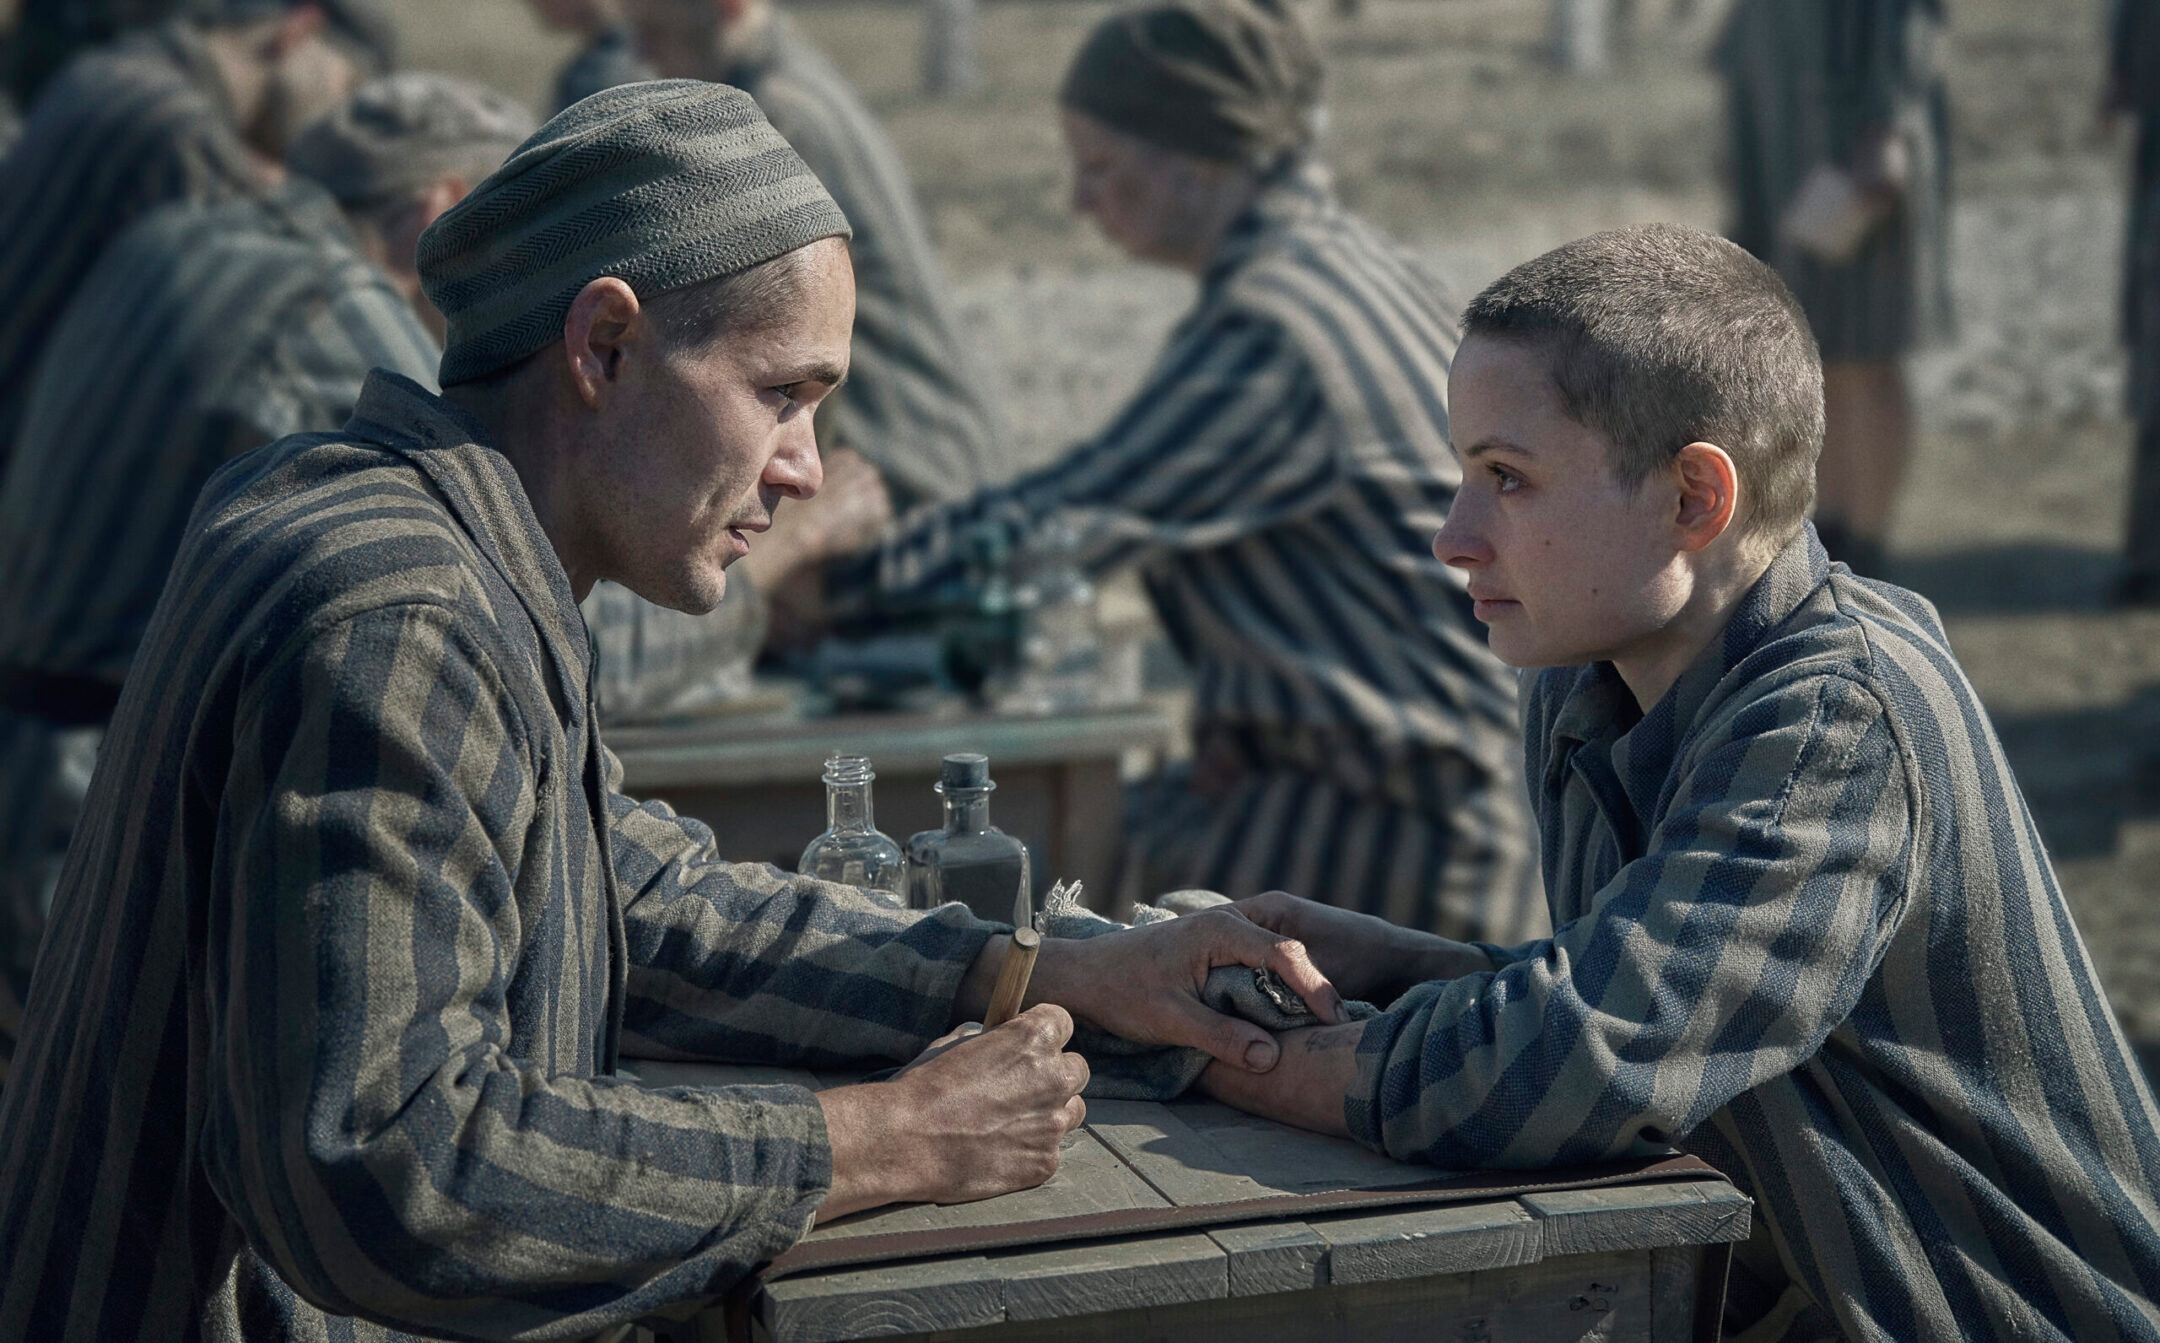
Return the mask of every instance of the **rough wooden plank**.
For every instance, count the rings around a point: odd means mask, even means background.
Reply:
[[[978,1202],[945,1206],[919,1204],[874,1210],[838,1220],[815,1230],[808,1239],[823,1240],[870,1234],[919,1231],[960,1226],[991,1226],[1142,1207],[1164,1207],[1164,1200],[1094,1137],[1084,1130],[1068,1134],[1062,1145],[1059,1172],[1042,1186]]]
[[[1749,1231],[1751,1202],[1730,1185],[1717,1181],[1694,1181],[1524,1195],[1520,1202],[1542,1221],[1546,1256],[1719,1243],[1745,1239]]]
[[[1313,1218],[1309,1225],[1330,1245],[1330,1278],[1334,1284],[1343,1285],[1516,1266],[1541,1259],[1539,1222],[1514,1200],[1446,1205],[1407,1212],[1345,1218]]]
[[[1693,1343],[1696,1323],[1695,1316],[1704,1256],[1700,1247],[1663,1247],[1651,1251],[1651,1336],[1655,1343]]]
[[[1004,1320],[1003,1274],[979,1257],[835,1272],[782,1280],[766,1288],[759,1301],[760,1322],[776,1343],[831,1343],[835,1340],[909,1334],[994,1324]]]
[[[1227,1256],[1220,1246],[1203,1234],[1065,1247],[994,1258],[991,1263],[1004,1277],[1006,1318],[1013,1322],[1051,1320],[1137,1307],[1163,1306],[1195,1301],[1219,1301],[1227,1295]]]
[[[1125,1310],[1088,1317],[1018,1323],[925,1336],[916,1343],[1226,1343],[1488,1343],[1493,1340],[1649,1343],[1650,1255],[1639,1251],[1610,1256],[1583,1256],[1516,1267],[1449,1276],[1330,1287],[1294,1293]]]
[[[1231,1297],[1254,1296],[1306,1290],[1329,1285],[1328,1242],[1304,1223],[1267,1223],[1222,1228],[1209,1234],[1228,1256],[1228,1290]]]
[[[1142,1102],[1090,1101],[1089,1128],[1176,1206],[1192,1206],[1291,1193],[1412,1183],[1432,1178],[1434,1169],[1395,1162],[1349,1142],[1298,1131],[1208,1102],[1181,1102],[1170,1105]]]

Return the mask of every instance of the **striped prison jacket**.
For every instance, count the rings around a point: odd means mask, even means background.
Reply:
[[[577,1337],[709,1297],[795,1240],[830,1187],[830,1150],[815,1096],[795,1086],[648,1090],[614,1075],[619,1052],[815,1065],[911,1055],[946,1027],[959,981],[991,932],[956,905],[925,916],[884,909],[859,892],[717,859],[708,830],[617,792],[620,767],[594,734],[586,642],[569,584],[510,466],[453,407],[388,373],[372,376],[343,432],[286,439],[234,461],[206,486],[114,720],[55,904],[13,1079],[0,1103],[0,1341]]]
[[[180,202],[155,212],[115,242],[42,344],[46,350],[14,456],[0,476],[0,671],[100,688],[102,707],[58,714],[29,703],[0,706],[0,957],[13,1001],[22,1001],[54,878],[81,799],[69,734],[97,729],[127,675],[201,485],[233,454],[293,433],[336,428],[349,416],[369,369],[379,366],[430,382],[439,351],[389,278],[359,254],[333,201],[308,184],[297,181],[271,198],[208,205]],[[0,1053],[8,1049],[13,1029],[0,1021]]]
[[[1947,104],[1938,53],[1943,27],[1941,0],[1737,0],[1714,57],[1726,81],[1734,240],[1777,269],[1807,313],[1826,361],[1882,361],[1947,336],[1952,321],[1949,288],[1949,141]],[[1909,152],[1910,179],[1897,212],[1874,231],[1851,262],[1832,266],[1805,254],[1781,237],[1780,221],[1818,165],[1849,169],[1869,135],[1888,129],[1900,131]]]
[[[48,335],[104,250],[128,225],[161,205],[178,200],[216,201],[252,191],[256,172],[233,124],[233,112],[208,52],[193,27],[177,21],[78,57],[44,92],[31,111],[22,138],[0,165],[0,466],[11,453]]]
[[[965,501],[911,515],[876,554],[833,573],[838,602],[931,589],[962,570],[975,533],[988,524],[1025,539],[1047,515],[1067,513],[1082,535],[1082,562],[1097,571],[1136,562],[1170,639],[1196,674],[1196,735],[1235,737],[1246,760],[1228,793],[1204,798],[1168,779],[1136,801],[1132,840],[1153,883],[1178,882],[1245,896],[1275,885],[1458,937],[1531,937],[1544,928],[1517,762],[1516,678],[1491,655],[1459,581],[1429,549],[1461,478],[1447,439],[1445,385],[1458,334],[1454,309],[1402,249],[1341,208],[1316,165],[1286,171],[1229,231],[1188,313],[1137,396],[1095,437],[1048,466]]]
[[[1810,529],[1777,557],[1716,642],[1646,714],[1608,664],[1542,671],[1526,697],[1527,745],[1556,934],[1497,956],[1497,970],[1420,987],[1366,1027],[1346,1117],[1356,1137],[1393,1155],[1459,1168],[1588,1162],[1671,1141],[1719,1166],[1757,1200],[1757,1232],[1736,1266],[1727,1327],[1752,1324],[1748,1339],[2160,1339],[2160,1112],[2116,1025],[1995,734],[1929,606],[1913,594],[1832,568]]]

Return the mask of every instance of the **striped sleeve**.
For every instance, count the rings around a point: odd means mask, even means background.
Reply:
[[[204,1176],[254,1248],[313,1306],[436,1337],[468,1339],[582,1335],[715,1290],[796,1240],[829,1187],[830,1155],[819,1105],[800,1087],[649,1091],[612,1078],[554,1075],[509,1057],[509,996],[526,936],[513,883],[540,810],[535,780],[543,771],[497,671],[448,609],[422,601],[369,610],[306,637],[251,679],[237,706],[230,778],[196,782],[221,793],[215,849],[226,896],[212,903],[203,988],[211,1079],[202,1145]]]
[[[878,557],[878,586],[889,594],[925,590],[949,579],[965,561],[968,537],[979,525],[1001,523],[1017,534],[1050,513],[1069,509],[1080,528],[1084,562],[1097,572],[1157,551],[1219,547],[1323,506],[1337,480],[1337,440],[1318,378],[1293,340],[1273,321],[1227,311],[1175,340],[1142,390],[1101,434],[1048,467],[963,502],[925,510],[911,517]]]
[[[1360,1079],[1345,1107],[1353,1135],[1388,1154],[1453,1168],[1542,1166],[1607,1159],[1685,1135],[1740,1092],[1795,1069],[1851,1012],[1903,914],[1917,793],[1879,698],[1852,678],[1818,674],[1747,703],[1683,766],[1674,802],[1637,860],[1626,864],[1595,894],[1588,910],[1505,969],[1423,986],[1369,1025],[1360,1042]],[[1616,782],[1597,790],[1626,806]]]
[[[995,930],[952,904],[923,915],[894,909],[853,888],[791,876],[767,865],[727,863],[718,857],[710,829],[655,802],[635,803],[610,786],[614,867],[621,882],[631,971],[624,1026],[627,1051],[638,1057],[684,1057],[816,1067],[873,1059],[908,1060],[950,1027],[961,980]],[[620,764],[608,754],[608,776],[619,783]]]

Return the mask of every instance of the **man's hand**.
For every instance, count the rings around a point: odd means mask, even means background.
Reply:
[[[1340,1136],[1349,1136],[1344,1114],[1345,1100],[1358,1081],[1357,1045],[1365,1028],[1363,1022],[1286,1032],[1281,1036],[1282,1060],[1274,1070],[1262,1076],[1214,1063],[1203,1073],[1198,1085],[1203,1094],[1235,1108],[1317,1132]]]
[[[1381,919],[1275,891],[1238,902],[1233,909],[1259,926],[1302,943],[1314,962],[1346,996],[1383,1005],[1416,984],[1495,969],[1488,955],[1474,947],[1386,922]]]
[[[1086,939],[1045,939],[1030,987],[1030,1001],[1054,1002],[1102,1030],[1138,1043],[1199,1048],[1230,1067],[1262,1072],[1274,1066],[1280,1049],[1273,1035],[1253,1023],[1215,1013],[1198,996],[1212,968],[1239,965],[1273,970],[1324,1023],[1345,1021],[1341,997],[1297,942],[1268,931],[1224,908]],[[970,1004],[970,991],[988,992],[975,979],[985,967],[993,980],[996,966],[979,964],[962,992],[962,1005]]]
[[[1090,1074],[1083,1058],[1062,1051],[1074,1028],[1070,1016],[1059,1007],[1037,1007],[988,1032],[971,1022],[938,1041],[891,1081],[820,1092],[833,1158],[833,1189],[816,1216],[821,1222],[891,1202],[968,1202],[1039,1185],[1057,1172],[1061,1138],[1085,1119],[1085,1105],[1079,1096]]]

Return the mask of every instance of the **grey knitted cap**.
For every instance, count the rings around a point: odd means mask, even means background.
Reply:
[[[421,235],[418,259],[423,288],[449,322],[439,381],[444,387],[497,373],[560,339],[571,304],[583,287],[601,276],[619,277],[645,298],[742,271],[824,238],[852,236],[846,217],[809,168],[770,124],[748,93],[691,79],[621,85],[573,104],[548,122],[483,183]]]
[[[462,176],[470,183],[482,180],[535,131],[534,118],[522,103],[471,81],[437,73],[405,72],[370,80],[342,104],[304,129],[287,152],[287,168],[320,184],[347,207],[365,207],[410,195],[447,173]]]

